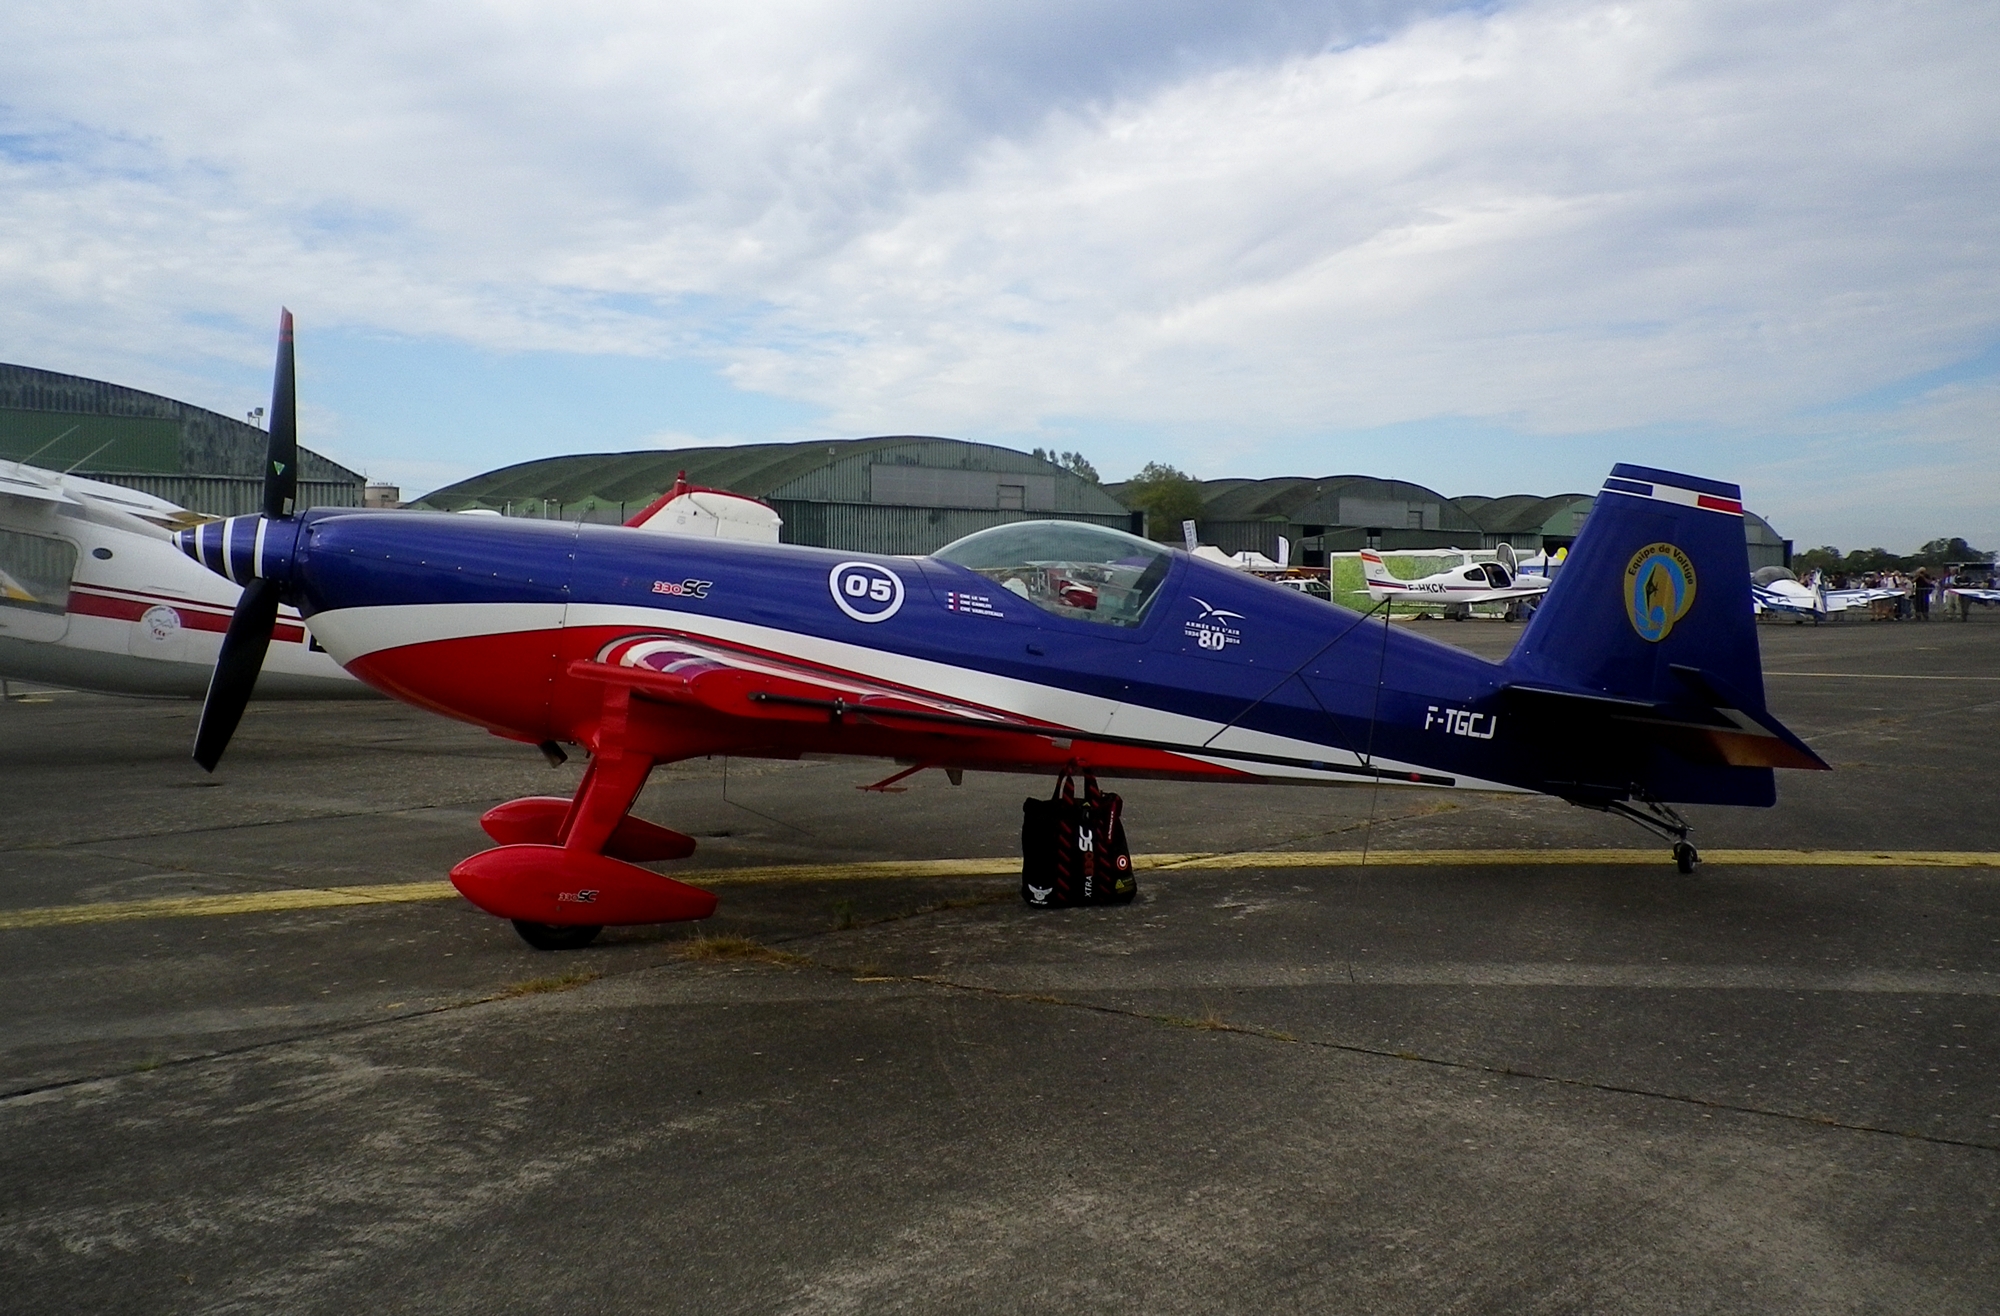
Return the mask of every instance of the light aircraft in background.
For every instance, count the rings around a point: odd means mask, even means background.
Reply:
[[[1950,586],[1945,591],[1948,596],[1957,596],[1961,621],[1969,618],[1971,604],[1976,603],[1984,607],[2000,606],[2000,588],[1965,586]]]
[[[1906,591],[1892,586],[1873,586],[1834,590],[1825,589],[1817,571],[1801,582],[1787,567],[1770,566],[1751,573],[1753,608],[1757,614],[1773,613],[1794,615],[1801,621],[1809,617],[1816,621],[1847,610],[1867,607],[1876,600],[1897,598]]]
[[[1751,576],[1753,609],[1756,614],[1772,613],[1792,616],[1801,622],[1809,618],[1816,623],[1828,616],[1829,606],[1825,594],[1816,581],[1810,584],[1801,581],[1787,568],[1774,566],[1757,569]]]
[[[172,533],[208,519],[144,492],[18,463],[0,461],[0,677],[112,694],[193,697],[203,696],[241,587],[176,551]],[[782,521],[770,507],[753,499],[689,484],[683,474],[675,486],[625,524],[648,532],[775,543]],[[373,698],[377,692],[359,682],[314,643],[296,609],[281,607],[256,692],[259,698]]]
[[[1834,590],[1821,588],[1820,592],[1829,613],[1868,607],[1877,600],[1898,598],[1905,593],[1903,589],[1891,586],[1868,586]]]
[[[681,470],[673,487],[624,523],[627,527],[660,533],[777,544],[784,520],[766,503],[742,495],[691,484]]]
[[[1516,578],[1544,578],[1552,581],[1559,572],[1567,556],[1567,547],[1559,548],[1552,554],[1546,551],[1517,559]]]
[[[1669,839],[1682,872],[1698,859],[1677,803],[1772,805],[1777,767],[1825,769],[1825,762],[1766,711],[1737,487],[1641,467],[1616,465],[1559,578],[1505,662],[1494,662],[1119,531],[1083,522],[1031,521],[992,526],[921,558],[647,532],[629,527],[349,509],[290,510],[297,442],[290,313],[282,321],[263,512],[179,532],[181,551],[248,581],[214,670],[193,753],[214,769],[251,695],[281,604],[293,603],[344,667],[383,692],[557,756],[569,744],[591,756],[574,796],[518,799],[489,810],[481,824],[498,843],[452,869],[457,890],[540,948],[580,947],[606,925],[706,918],[716,896],[638,864],[687,857],[695,839],[629,813],[654,766],[701,755],[875,757],[923,768],[1053,774],[1063,770],[1220,783],[1360,784],[1545,793],[1629,819]]]
[[[1364,549],[1359,553],[1367,593],[1372,601],[1392,607],[1396,601],[1409,601],[1424,606],[1442,606],[1448,617],[1463,618],[1472,604],[1507,603],[1509,618],[1515,616],[1521,602],[1540,599],[1551,587],[1551,577],[1517,574],[1517,565],[1511,546],[1502,543],[1496,551],[1496,562],[1470,562],[1470,555],[1460,550],[1447,550],[1467,559],[1462,565],[1409,582],[1390,573],[1378,551]]]
[[[173,533],[205,519],[169,502],[129,488],[0,460],[0,677],[113,694],[194,697],[202,696],[241,590],[237,585],[189,560],[174,547]],[[295,608],[282,608],[276,619],[257,694],[263,698],[371,697],[375,694],[314,645]]]

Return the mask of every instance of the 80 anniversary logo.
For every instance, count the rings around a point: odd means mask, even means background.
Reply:
[[[902,605],[905,595],[903,582],[893,571],[870,562],[850,561],[837,564],[829,573],[829,587],[835,603],[848,616],[859,622],[871,623],[884,621],[895,615]]]

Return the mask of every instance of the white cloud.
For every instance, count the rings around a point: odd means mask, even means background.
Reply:
[[[1927,538],[1959,536],[1986,550],[2000,547],[2000,382],[1987,378],[1935,386],[1898,405],[1800,424],[1772,439],[1780,459],[1758,463],[1757,483],[1766,494],[1760,508],[1803,548],[1829,543],[1844,549],[1877,546],[1905,552]]]
[[[990,145],[963,185],[916,199],[902,219],[849,245],[781,296],[802,350],[769,350],[743,367],[748,384],[809,393],[859,423],[886,403],[932,416],[944,428],[1083,412],[1165,423],[1231,421],[1263,431],[1377,425],[1428,415],[1509,416],[1530,430],[1577,431],[1672,422],[1752,422],[1938,366],[1978,350],[1995,333],[2000,186],[1984,165],[2000,134],[1991,56],[1951,21],[1886,31],[1838,11],[1760,30],[1691,4],[1608,7],[1553,6],[1424,22],[1386,43],[1214,75],[1092,117],[1060,119],[1031,141]]]
[[[452,339],[493,349],[706,356],[743,387],[816,404],[840,432],[1155,433],[1148,454],[1316,471],[1327,435],[1455,416],[1537,437],[1668,431],[1734,443],[1758,433],[1835,454],[1841,469],[1910,468],[1913,499],[1961,449],[1924,441],[1985,404],[1925,398],[1884,419],[1801,423],[1800,415],[1976,355],[2000,337],[1999,24],[1990,5],[1552,0],[1453,12],[1329,5],[1257,6],[1078,4],[480,4],[293,6],[188,2],[15,7],[0,62],[0,355],[155,387],[264,360],[263,330],[281,296],[315,323]],[[1455,481],[1434,468],[1396,472],[1465,488],[1501,457]]]

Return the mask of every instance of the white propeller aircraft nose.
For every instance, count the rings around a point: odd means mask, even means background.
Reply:
[[[198,697],[204,692],[247,572],[213,573],[176,550],[176,532],[196,538],[198,517],[173,503],[118,486],[13,462],[0,462],[0,677],[120,695]],[[314,645],[296,609],[281,607],[257,692],[264,698],[371,698],[372,693]],[[226,533],[231,556],[247,549],[254,569],[257,528],[217,522],[199,526],[219,564]]]

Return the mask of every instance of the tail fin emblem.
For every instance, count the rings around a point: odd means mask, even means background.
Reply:
[[[1672,544],[1657,541],[1638,550],[1629,561],[1623,579],[1626,611],[1635,631],[1648,642],[1657,643],[1665,639],[1678,621],[1690,611],[1696,592],[1696,573],[1688,555]]]

